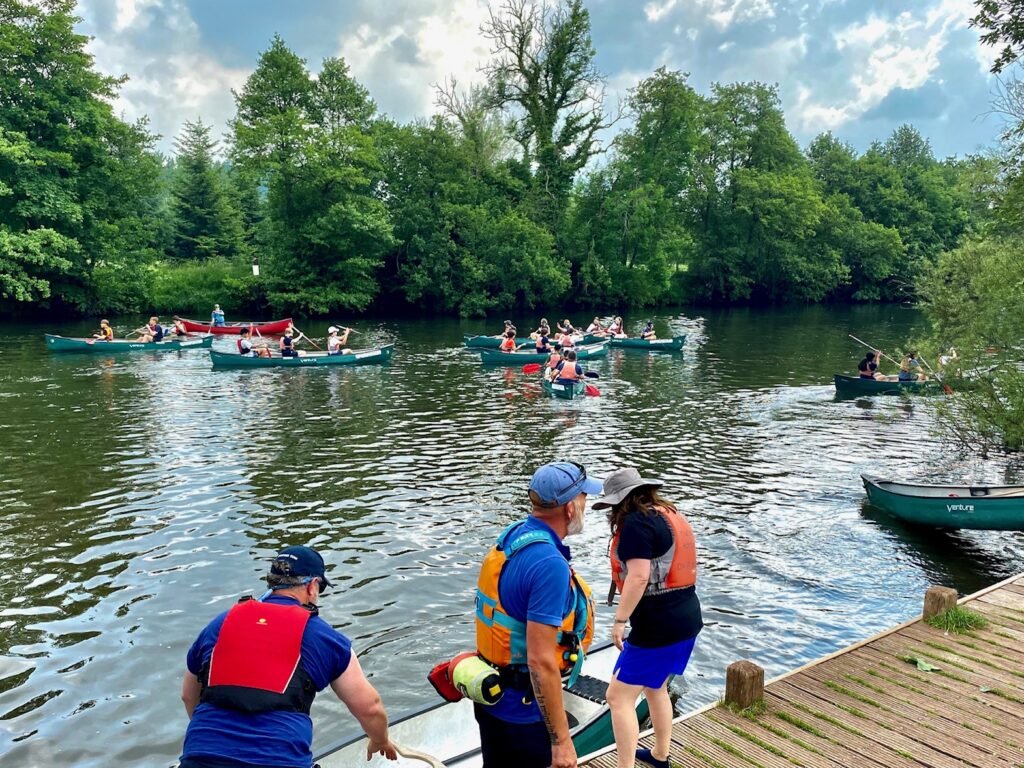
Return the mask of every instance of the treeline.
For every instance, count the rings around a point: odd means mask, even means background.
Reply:
[[[206,311],[215,300],[230,311],[313,314],[386,308],[464,314],[552,305],[645,306],[661,304],[903,299],[911,296],[922,273],[991,218],[990,191],[1000,183],[1000,166],[988,157],[938,160],[920,132],[906,125],[862,154],[826,133],[802,151],[786,128],[776,88],[758,82],[717,85],[701,95],[682,73],[660,69],[635,87],[621,114],[612,114],[602,98],[604,80],[595,66],[589,15],[580,0],[543,7],[512,0],[494,12],[482,32],[492,45],[483,85],[466,91],[449,82],[436,92],[442,115],[404,125],[385,117],[339,57],[322,61],[316,74],[276,36],[235,98],[236,109],[222,147],[200,119],[188,122],[176,141],[173,160],[158,155],[146,123],[126,124],[109,107],[121,80],[97,73],[80,34],[74,33],[74,0],[0,0],[0,219],[0,312]],[[606,153],[599,140],[618,130]]]

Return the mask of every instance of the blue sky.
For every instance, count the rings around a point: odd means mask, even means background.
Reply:
[[[977,32],[967,26],[974,7],[971,0],[588,0],[598,67],[607,76],[609,97],[618,99],[659,66],[690,73],[690,84],[705,93],[713,83],[754,80],[778,84],[788,127],[803,147],[825,129],[862,150],[906,121],[916,125],[939,155],[964,154],[992,144],[1000,126],[986,115],[994,80],[987,72],[992,52],[979,46]],[[89,47],[102,71],[130,76],[115,106],[128,120],[147,115],[167,152],[184,120],[200,117],[221,133],[234,110],[231,88],[240,88],[275,32],[316,71],[322,58],[341,55],[384,112],[403,123],[434,113],[434,85],[454,75],[461,85],[479,79],[478,68],[490,51],[479,30],[489,11],[484,0],[80,0],[81,30],[94,38]]]

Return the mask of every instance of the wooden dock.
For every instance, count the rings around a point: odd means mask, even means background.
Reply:
[[[959,635],[933,628],[919,618],[774,679],[764,686],[762,703],[743,710],[720,703],[679,718],[674,723],[670,763],[684,768],[822,768],[923,768],[1024,768],[1024,578],[1022,574],[959,601],[960,605],[984,616],[988,626]],[[587,768],[614,768],[617,764],[613,747],[580,760]],[[955,592],[945,590],[946,607],[956,602]],[[649,730],[640,739],[646,747],[654,744]],[[933,589],[926,600],[925,615],[930,615],[929,602],[939,590]]]

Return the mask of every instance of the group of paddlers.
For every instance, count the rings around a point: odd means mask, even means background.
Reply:
[[[251,338],[252,331],[246,327],[241,327],[236,345],[239,354],[243,356],[273,358],[270,346],[260,335],[259,340],[255,341]],[[297,348],[297,344],[304,339],[319,350],[319,346],[293,325],[289,325],[280,338],[278,344],[279,353],[281,357],[298,357],[305,356],[306,352]],[[326,344],[326,353],[330,356],[352,353],[346,345],[352,329],[329,326]]]
[[[147,343],[161,342],[173,336],[180,338],[186,337],[188,333],[181,318],[174,315],[172,326],[166,327],[161,325],[157,316],[151,316],[147,324],[134,331],[135,336],[130,340]],[[115,336],[108,319],[101,319],[98,331],[91,337],[98,341],[113,341]]]
[[[858,367],[859,378],[880,381],[898,381],[902,382],[917,381],[926,381],[929,377],[922,370],[922,360],[916,351],[908,352],[898,364],[899,368],[898,372],[892,376],[881,373],[878,369],[880,360],[884,357],[892,362],[897,363],[894,359],[885,354],[880,350],[872,350],[867,352],[864,358],[859,362]],[[940,356],[939,361],[940,367],[944,367],[959,359],[955,349],[951,348],[948,353]]]

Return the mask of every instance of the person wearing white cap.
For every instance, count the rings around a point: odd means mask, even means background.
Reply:
[[[604,480],[604,496],[592,505],[594,509],[606,508],[613,536],[610,551],[613,580],[621,596],[615,614],[612,637],[620,652],[606,696],[611,711],[619,768],[632,768],[635,759],[654,768],[668,768],[673,710],[667,687],[672,676],[684,673],[697,636],[703,627],[700,604],[695,591],[698,560],[691,526],[676,507],[658,494],[662,481],[643,477],[633,468],[617,470]],[[656,738],[652,749],[638,749],[639,728],[634,705],[641,692],[645,693]],[[624,638],[627,621],[630,625],[629,638]]]
[[[340,329],[336,326],[331,325],[328,329],[327,350],[327,355],[334,355],[347,354],[352,353],[350,349],[346,348],[347,341],[351,331],[348,327],[344,329],[344,334],[339,336]]]

